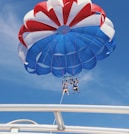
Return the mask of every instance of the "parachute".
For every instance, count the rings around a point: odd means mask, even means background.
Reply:
[[[30,73],[35,73],[39,75],[44,75],[50,73],[57,77],[62,77],[68,74],[74,76],[80,73],[84,69],[91,69],[95,67],[98,60],[101,60],[109,56],[114,50],[116,46],[115,41],[115,32],[113,24],[111,20],[106,17],[106,13],[101,7],[97,5],[92,3],[91,0],[49,0],[47,1],[41,2],[35,5],[34,9],[30,11],[26,14],[24,18],[24,22],[19,31],[18,35],[20,42],[18,51],[19,55],[23,62],[26,70]]]

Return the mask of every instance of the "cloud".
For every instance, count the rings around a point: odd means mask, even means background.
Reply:
[[[86,82],[93,80],[93,72],[91,71],[92,72],[85,73],[82,75],[81,76],[80,81],[83,82],[83,81]]]
[[[81,75],[79,77],[80,81],[79,86],[80,90],[84,93],[80,95],[83,97],[86,96],[86,100],[83,102],[87,101],[87,103],[93,104],[118,105],[128,105],[129,103],[129,83],[128,79],[124,76],[126,75],[122,75],[117,72],[117,74],[114,70],[114,72],[111,72],[111,70],[106,70],[106,68],[102,69],[102,67],[98,65],[94,69],[87,71],[82,71]]]
[[[0,33],[1,38],[0,41],[6,43],[8,42],[6,41],[11,41],[11,44],[17,44],[18,42],[17,36],[18,30],[18,23],[17,19],[14,14],[10,11],[11,12],[9,12],[5,14],[1,12],[0,15],[1,16],[0,21],[0,30],[1,28]]]
[[[16,17],[15,14],[14,15],[11,11],[6,14],[5,14],[2,12],[0,12],[0,40],[0,62],[1,68],[3,67],[5,71],[5,69],[9,69],[15,66],[13,65],[16,65],[17,59],[17,55],[18,39],[18,35],[17,37],[18,29],[18,22]]]

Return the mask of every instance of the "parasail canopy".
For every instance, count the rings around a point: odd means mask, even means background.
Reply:
[[[25,68],[28,72],[33,73],[40,75],[51,73],[57,77],[61,77],[67,74],[69,74],[73,76],[80,73],[84,69],[90,69],[94,68],[98,60],[101,60],[107,57],[112,53],[115,48],[115,42],[114,36],[115,32],[113,24],[110,19],[106,17],[105,11],[99,6],[91,2],[91,0],[53,0],[49,0],[47,1],[38,3],[34,8],[34,9],[30,11],[25,15],[24,19],[24,23],[21,27],[19,33],[19,38],[20,42],[19,49],[19,55],[24,63]]]

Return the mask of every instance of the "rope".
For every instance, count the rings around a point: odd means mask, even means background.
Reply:
[[[62,104],[64,96],[64,92],[62,92],[62,94],[59,104]]]
[[[62,93],[59,104],[62,104],[64,96],[64,92],[62,92]],[[56,119],[54,119],[53,124],[54,125],[56,121]],[[49,133],[52,134],[52,132]]]

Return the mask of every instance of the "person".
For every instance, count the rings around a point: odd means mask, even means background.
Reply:
[[[78,91],[78,84],[79,82],[77,78],[74,80],[75,79],[71,79],[71,83],[73,87],[74,92],[75,91]]]
[[[62,83],[63,93],[67,93],[69,96],[68,85],[68,81],[66,80],[64,81],[62,81]]]

